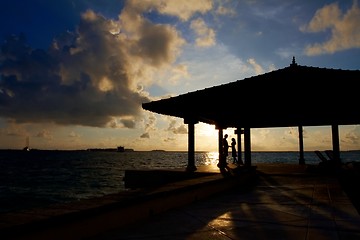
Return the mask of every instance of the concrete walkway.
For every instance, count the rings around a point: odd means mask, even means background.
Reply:
[[[190,239],[299,239],[312,239],[316,240],[325,239],[360,239],[360,216],[355,208],[341,188],[337,179],[333,176],[325,174],[307,174],[305,166],[291,165],[268,165],[258,165],[258,183],[250,189],[234,189],[180,208],[173,209],[127,227],[101,233],[91,239]]]
[[[256,170],[243,169],[235,174],[239,170],[230,164],[229,172],[221,174],[216,166],[199,167],[198,171],[219,172],[216,174],[167,184],[163,186],[142,191],[135,191],[130,194],[118,194],[47,209],[0,215],[0,234],[2,239],[88,239],[92,240],[119,239],[239,239],[360,239],[360,215],[341,188],[336,176],[315,171],[309,171],[308,166],[288,164],[256,164]]]

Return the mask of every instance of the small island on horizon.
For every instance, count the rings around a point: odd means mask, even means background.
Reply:
[[[90,148],[86,150],[89,151],[100,151],[115,152],[132,152],[135,150],[133,149],[128,149],[123,146],[119,146],[116,148]]]

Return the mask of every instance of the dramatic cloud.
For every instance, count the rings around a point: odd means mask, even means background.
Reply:
[[[338,3],[327,5],[320,9],[316,12],[313,18],[307,26],[302,27],[301,31],[308,32],[322,32],[331,29],[331,36],[329,40],[323,43],[318,43],[306,46],[305,52],[308,56],[332,53],[353,48],[360,48],[360,28],[359,24],[360,20],[360,9],[358,5],[357,1],[354,1],[351,9],[349,9],[344,15],[339,7]]]
[[[181,37],[175,28],[165,24],[154,24],[142,16],[142,11],[150,9],[138,9],[134,1],[129,1],[117,20],[108,19],[90,10],[82,14],[81,21],[75,32],[67,32],[55,38],[51,47],[47,50],[33,49],[27,45],[25,36],[9,36],[2,46],[0,56],[0,116],[8,119],[12,119],[18,123],[28,123],[51,122],[64,125],[104,126],[135,128],[135,122],[142,112],[141,103],[149,101],[146,93],[142,92],[143,85],[151,85],[153,74],[165,67],[169,66],[173,63],[180,52],[180,48],[185,41]]]

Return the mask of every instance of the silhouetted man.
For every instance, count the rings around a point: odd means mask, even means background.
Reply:
[[[226,163],[226,160],[228,155],[228,151],[229,145],[227,140],[228,136],[229,135],[225,134],[223,140],[223,151],[224,163]]]

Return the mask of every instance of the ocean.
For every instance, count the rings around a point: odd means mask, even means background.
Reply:
[[[106,151],[32,151],[0,150],[0,213],[13,212],[26,209],[44,207],[54,204],[71,202],[127,191],[123,181],[125,170],[136,169],[164,169],[185,168],[187,164],[187,152],[155,151],[114,152]],[[261,163],[289,163],[298,164],[299,152],[252,152],[252,164]],[[218,152],[195,152],[195,166],[218,164]],[[341,152],[341,158],[343,162],[360,161],[360,151]],[[304,152],[305,164],[318,164],[320,161],[314,152]],[[233,160],[229,157],[228,162]]]

